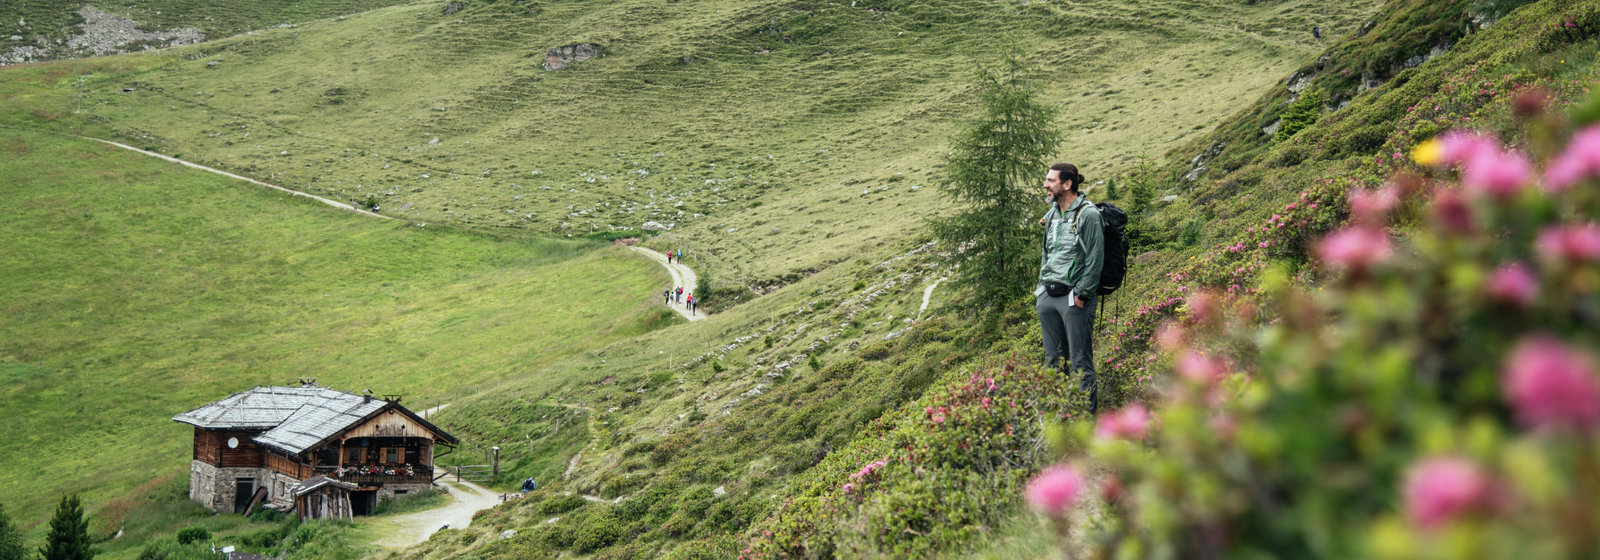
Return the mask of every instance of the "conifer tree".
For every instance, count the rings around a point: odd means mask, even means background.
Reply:
[[[978,95],[983,113],[955,137],[940,192],[960,209],[955,215],[931,221],[934,235],[948,247],[966,247],[954,253],[961,270],[955,281],[976,296],[975,306],[994,310],[1027,294],[1036,281],[1040,233],[1035,226],[1046,205],[1041,185],[1052,155],[1062,139],[1054,123],[1056,110],[1035,100],[1036,89],[1021,77],[1022,65],[1015,53],[1007,56],[999,73],[983,68],[978,73]]]
[[[5,512],[3,504],[0,504],[0,560],[22,560],[27,557],[27,552],[23,545],[20,530],[10,521],[9,517]]]
[[[88,524],[77,495],[64,496],[51,523],[45,546],[39,550],[43,560],[88,560],[93,558],[88,530]]]

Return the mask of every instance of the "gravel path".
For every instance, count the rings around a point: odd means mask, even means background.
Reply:
[[[450,493],[452,500],[449,505],[434,509],[372,520],[372,526],[379,535],[374,544],[387,548],[400,548],[412,546],[425,541],[435,532],[447,525],[451,529],[460,529],[469,526],[473,516],[478,511],[492,507],[500,503],[498,494],[470,482],[456,482],[447,478],[440,481],[439,485]]]
[[[941,277],[926,287],[918,314],[918,318],[920,319],[923,313],[929,306],[932,294],[936,287],[947,279],[946,277]]]
[[[79,136],[81,138],[136,152],[227,177],[274,189],[297,196],[310,198],[341,209],[349,210],[362,215],[385,219],[396,219],[389,216],[357,210],[349,203],[339,202],[326,198],[272,184],[202,165],[120,143],[96,138]]]
[[[641,247],[633,246],[632,249],[649,257],[666,267],[672,278],[674,288],[681,286],[685,289],[686,294],[693,291],[698,284],[698,278],[692,269],[678,262],[668,263],[665,254]],[[697,311],[691,314],[686,303],[669,303],[668,305],[679,312],[683,316],[691,321],[698,321],[706,318],[708,313]],[[651,294],[654,298],[660,294]]]

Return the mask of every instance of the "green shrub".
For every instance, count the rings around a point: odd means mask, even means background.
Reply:
[[[537,507],[537,511],[542,514],[549,515],[556,515],[565,513],[581,507],[587,502],[582,497],[575,494],[569,495],[555,495],[545,498]]]
[[[590,519],[577,531],[572,543],[573,549],[579,553],[589,553],[610,546],[618,541],[624,535],[623,524],[618,520],[608,516],[597,516]]]
[[[177,541],[181,544],[189,544],[208,541],[212,538],[209,531],[203,527],[193,526],[179,530],[176,535]]]
[[[210,547],[201,541],[191,544],[181,544],[169,538],[162,538],[146,544],[138,556],[138,560],[215,560],[218,556],[212,552]]]
[[[1281,115],[1282,121],[1274,136],[1274,141],[1281,142],[1293,136],[1300,131],[1319,121],[1328,101],[1326,93],[1319,87],[1310,87],[1301,93],[1299,99],[1289,105]]]

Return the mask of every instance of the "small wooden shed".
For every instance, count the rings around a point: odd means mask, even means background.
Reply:
[[[297,484],[293,490],[296,510],[302,520],[313,519],[341,519],[348,520],[353,517],[351,493],[360,487],[356,484],[338,481],[322,476],[316,476]]]

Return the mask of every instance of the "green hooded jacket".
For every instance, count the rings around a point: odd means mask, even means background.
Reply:
[[[1101,215],[1099,209],[1081,194],[1065,212],[1053,203],[1044,218],[1045,226],[1043,249],[1038,283],[1034,292],[1036,297],[1045,292],[1044,283],[1057,282],[1069,285],[1079,295],[1092,295],[1097,293],[1103,264],[1104,244]]]

